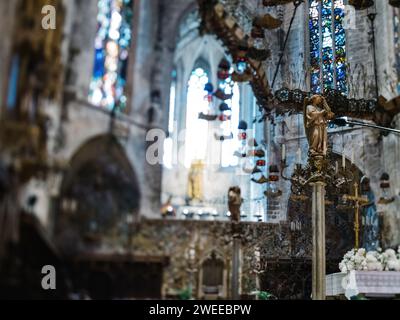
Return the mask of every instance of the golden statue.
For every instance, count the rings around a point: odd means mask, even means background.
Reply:
[[[308,140],[309,146],[309,156],[326,156],[327,152],[327,125],[328,121],[334,118],[334,114],[328,105],[326,100],[323,96],[319,95],[313,95],[310,99],[306,98],[304,104],[304,123],[306,134]]]
[[[203,200],[204,195],[203,190],[203,175],[204,165],[203,161],[199,160],[200,161],[194,161],[191,166],[189,173],[188,180],[188,197],[191,201],[195,201],[202,202]]]

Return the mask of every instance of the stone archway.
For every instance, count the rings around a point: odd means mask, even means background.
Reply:
[[[58,207],[58,213],[55,220],[55,237],[60,248],[65,253],[71,253],[87,249],[94,249],[101,246],[115,247],[120,246],[123,239],[128,237],[131,231],[129,221],[133,220],[138,214],[140,206],[140,191],[135,172],[129,162],[124,150],[113,136],[101,136],[88,141],[73,157],[70,162],[70,167],[64,178],[61,188],[60,199]]]

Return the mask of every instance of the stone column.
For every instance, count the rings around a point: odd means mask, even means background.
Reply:
[[[312,300],[326,300],[326,264],[325,241],[325,183],[321,181],[317,181],[311,185],[313,189],[312,196],[312,219],[313,241],[312,268]]]
[[[233,240],[233,247],[232,268],[232,275],[231,292],[231,296],[232,300],[238,300],[240,299],[239,294],[239,279],[240,257],[240,243],[241,241],[239,236],[238,235],[234,235]]]

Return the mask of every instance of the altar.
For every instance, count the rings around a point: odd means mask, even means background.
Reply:
[[[345,296],[349,301],[352,297],[360,295],[370,298],[380,298],[395,299],[400,297],[400,272],[392,272],[384,271],[386,272],[364,271],[352,271],[349,273],[337,273],[326,276],[326,297],[331,298]]]

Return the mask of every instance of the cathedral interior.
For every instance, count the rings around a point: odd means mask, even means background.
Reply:
[[[400,271],[400,1],[394,0],[89,0],[0,0],[0,217],[0,299],[114,300],[119,299],[211,300],[244,299],[312,300],[313,296],[313,266],[323,261],[323,274],[340,274],[339,265],[347,251],[362,248],[371,253],[393,249],[399,261],[383,273]],[[316,213],[324,214],[323,258],[315,256]],[[43,290],[43,266],[53,266],[57,273],[57,290]],[[307,179],[313,169],[321,175]]]

